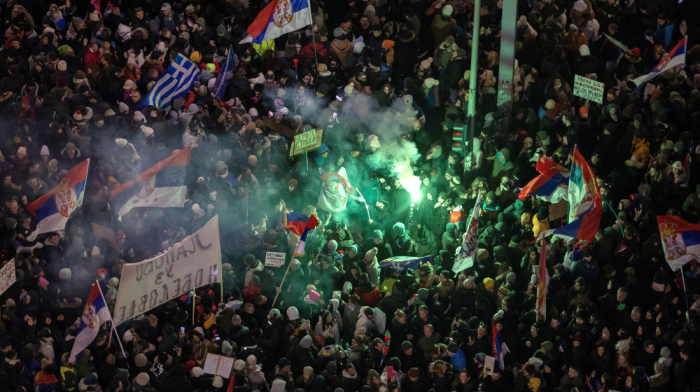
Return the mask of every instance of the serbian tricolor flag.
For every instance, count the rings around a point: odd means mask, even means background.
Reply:
[[[686,44],[687,36],[684,36],[680,41],[660,62],[650,73],[632,80],[638,86],[652,79],[656,76],[678,65],[685,65],[686,53]]]
[[[548,280],[549,282],[546,265],[546,237],[542,237],[541,250],[538,269],[537,284],[537,293],[536,314],[539,321],[546,321],[546,295]]]
[[[685,264],[692,260],[700,261],[700,225],[695,224],[691,224],[680,218],[669,215],[664,216],[657,216],[657,220],[659,227],[662,244],[666,260],[673,271],[677,271]]]
[[[191,147],[188,146],[155,165],[130,181],[118,187],[111,192],[111,201],[119,219],[135,207],[183,207],[185,201],[187,188],[186,183],[187,168],[190,163]]]
[[[555,161],[549,158],[543,156],[536,164],[536,169],[540,174],[523,187],[519,194],[519,199],[524,200],[529,195],[534,195],[539,198],[546,200],[554,204],[567,197],[568,189],[569,170]]]
[[[315,214],[313,214],[309,217],[301,213],[291,212],[286,214],[285,215],[285,226],[290,232],[299,236],[300,238],[298,245],[295,251],[295,256],[303,256],[305,243],[307,237],[320,223]]]
[[[27,239],[29,241],[34,241],[39,234],[46,233],[54,231],[63,230],[70,216],[74,210],[82,205],[89,164],[90,159],[87,159],[71,169],[56,187],[49,192],[33,202],[26,208],[30,213],[35,216],[38,222],[36,229]]]
[[[70,354],[70,360],[74,360],[82,353],[84,349],[88,347],[96,337],[102,324],[107,321],[111,321],[111,317],[104,298],[98,283],[96,282],[92,288],[83,311],[78,331],[74,341],[73,347]]]
[[[602,198],[594,175],[590,167],[577,148],[574,148],[573,161],[570,172],[568,190],[569,214],[568,218],[569,226],[575,222],[576,228],[575,238],[592,243],[599,228],[602,211]]]
[[[492,321],[492,355],[495,359],[495,361],[498,365],[501,370],[504,370],[504,358],[506,354],[510,352],[508,347],[502,338],[499,331],[496,327]]]
[[[273,0],[263,9],[262,9],[254,21],[247,29],[249,36],[240,42],[241,44],[251,42],[255,44],[260,44],[264,41],[275,39],[285,34],[302,28],[312,24],[311,8],[308,0]]]

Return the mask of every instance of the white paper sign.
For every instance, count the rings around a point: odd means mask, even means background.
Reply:
[[[284,266],[285,262],[285,253],[275,252],[266,252],[266,256],[264,265],[268,267],[280,267]]]
[[[199,287],[215,283],[220,283],[221,255],[218,216],[215,216],[201,229],[166,251],[153,258],[137,263],[125,265],[122,271],[119,290],[113,318],[116,326],[165,303],[170,300],[175,299]]]
[[[493,374],[493,370],[495,366],[495,357],[491,356],[487,356],[485,357],[484,370],[484,375],[491,375]]]
[[[206,375],[207,374],[217,375],[227,379],[230,377],[235,359],[230,357],[208,353],[204,366],[203,371]]]
[[[0,294],[4,293],[10,286],[16,282],[15,262],[12,258],[0,271]]]
[[[601,104],[603,103],[604,89],[604,83],[592,80],[579,75],[575,75],[574,87],[573,91],[573,95]]]

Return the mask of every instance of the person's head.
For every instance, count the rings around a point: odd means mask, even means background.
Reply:
[[[666,15],[664,13],[660,13],[657,18],[657,22],[659,26],[665,26],[665,25],[667,21]]]
[[[428,323],[429,324],[425,324],[423,328],[424,335],[427,337],[431,337],[434,331],[434,329],[433,325]]]
[[[568,375],[570,379],[573,379],[579,376],[579,371],[576,366],[572,366],[569,368]]]
[[[427,320],[429,312],[427,306],[423,305],[422,304],[419,308],[419,317],[423,320]]]
[[[625,301],[627,297],[627,289],[624,287],[620,287],[617,292],[617,300],[620,302]]]
[[[653,341],[652,340],[649,340],[645,341],[644,349],[647,353],[652,354],[656,353],[655,352],[655,345]]]

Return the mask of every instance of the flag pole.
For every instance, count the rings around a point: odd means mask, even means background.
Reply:
[[[683,265],[680,266],[681,274],[681,279],[683,284],[685,303],[686,301],[687,312],[690,312],[689,311],[689,305],[687,295],[687,291],[686,286],[684,273],[683,269]],[[687,318],[687,314],[689,313],[685,313]]]
[[[196,313],[195,308],[196,298],[196,294],[194,290],[192,292],[191,290],[192,302],[192,308],[193,320],[193,324],[191,325],[195,325],[196,321]]]
[[[277,292],[273,301],[271,308],[274,308],[274,306],[279,295],[282,289],[282,287],[285,281],[286,277],[293,262],[293,257],[289,262],[286,270]],[[296,256],[296,253],[293,254]]]
[[[119,344],[123,355],[126,360],[127,357],[118,333],[116,335],[117,340]],[[109,341],[111,344],[111,340],[112,334],[115,330],[115,326],[110,313],[110,322],[112,327],[110,331],[110,336]],[[99,281],[96,280],[96,284],[105,303],[106,305],[106,300],[99,284]]]

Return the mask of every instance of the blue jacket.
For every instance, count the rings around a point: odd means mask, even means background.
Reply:
[[[671,42],[674,25],[667,20],[666,24],[663,27],[657,24],[655,34],[655,38],[662,44],[665,51],[669,51]]]
[[[467,362],[462,350],[460,348],[456,353],[450,356],[450,359],[453,366],[454,370],[458,372],[467,367]]]

